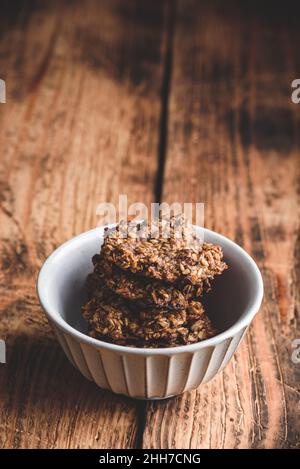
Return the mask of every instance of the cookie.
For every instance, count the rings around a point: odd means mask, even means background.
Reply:
[[[172,218],[169,238],[160,237],[156,238],[151,237],[151,227],[144,225],[140,230],[138,239],[131,225],[122,223],[113,230],[106,233],[101,251],[106,260],[118,266],[119,268],[151,278],[169,283],[183,282],[185,284],[199,285],[212,279],[223,272],[227,266],[223,259],[223,254],[220,246],[209,243],[202,243],[197,239],[197,235],[192,226],[185,227],[181,219]],[[159,233],[165,229],[163,223],[160,219],[157,223],[157,229]],[[182,234],[178,233],[176,222],[182,229]]]
[[[138,302],[140,306],[155,308],[159,308],[164,307],[171,310],[177,310],[185,307],[187,300],[194,296],[200,296],[202,293],[202,287],[196,288],[191,288],[187,285],[177,289],[174,285],[161,282],[145,277],[133,274],[129,271],[127,272],[106,261],[103,256],[97,255],[93,257],[94,267],[94,271],[89,278],[88,283],[89,284],[90,296],[95,296],[98,288],[104,283],[106,287],[127,300]]]
[[[140,347],[167,347],[194,343],[212,337],[216,332],[209,319],[205,314],[203,306],[200,302],[193,301],[189,302],[185,308],[178,311],[172,311],[164,309],[146,310],[141,310],[133,308],[131,303],[127,303],[120,297],[119,297],[104,287],[98,290],[98,296],[90,300],[82,309],[83,316],[88,323],[90,335],[99,339],[121,345]]]

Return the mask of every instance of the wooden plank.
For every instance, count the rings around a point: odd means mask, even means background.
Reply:
[[[96,447],[134,447],[138,436],[139,403],[104,392],[88,382],[71,367],[54,339],[36,298],[35,281],[38,270],[47,255],[60,243],[78,233],[97,225],[96,208],[98,203],[105,201],[117,203],[119,193],[129,194],[128,202],[141,201],[148,203],[152,201],[156,175],[160,112],[160,99],[164,60],[164,4],[148,2],[141,6],[140,2],[104,1],[20,2],[17,10],[7,1],[1,8],[0,72],[7,85],[7,103],[0,106],[0,220],[1,234],[0,257],[0,305],[1,309],[0,336],[7,343],[7,364],[0,367],[0,447],[28,448],[41,447],[59,448]]]
[[[296,12],[287,6],[272,5],[272,9],[236,2],[178,1],[173,46],[173,61],[169,105],[168,146],[164,179],[163,200],[170,202],[205,202],[205,225],[232,238],[245,247],[255,258],[263,272],[265,291],[264,304],[241,347],[223,373],[196,391],[165,402],[155,402],[149,405],[143,441],[144,448],[210,448],[299,447],[299,366],[291,361],[292,341],[299,336],[299,176],[300,166],[299,140],[299,107],[291,103],[291,81],[296,78],[300,68],[297,46],[300,38]]]

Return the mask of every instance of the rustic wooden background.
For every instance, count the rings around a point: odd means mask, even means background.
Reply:
[[[7,104],[0,104],[0,337],[7,342],[7,364],[0,364],[0,446],[6,448],[88,448],[246,448],[299,447],[300,366],[291,362],[292,340],[299,338],[300,276],[300,190],[299,125],[300,107],[291,102],[291,82],[300,75],[299,16],[288,2],[241,2],[193,0],[163,1],[88,0],[14,1],[1,2],[0,37],[0,76],[7,84]],[[68,362],[53,336],[37,301],[35,286],[37,273],[46,256],[63,241],[96,225],[96,205],[103,201],[117,202],[119,193],[127,193],[130,201],[205,202],[206,225],[236,240],[254,256],[263,272],[265,288],[264,304],[241,347],[223,373],[196,391],[162,402],[139,402],[105,392],[85,380]]]

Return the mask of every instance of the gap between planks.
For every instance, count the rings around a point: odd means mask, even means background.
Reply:
[[[176,0],[168,0],[166,10],[166,17],[165,21],[166,25],[166,35],[165,46],[164,65],[161,94],[161,101],[160,124],[159,133],[158,156],[158,165],[154,191],[155,202],[161,203],[162,193],[163,187],[164,171],[168,141],[168,128],[169,106],[170,87],[173,63],[173,51],[174,33],[176,17]]]

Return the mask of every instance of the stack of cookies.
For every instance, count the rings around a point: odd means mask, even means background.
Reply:
[[[87,277],[87,285],[89,301],[82,309],[82,313],[88,324],[90,335],[101,340],[121,345],[140,347],[168,347],[194,343],[211,337],[217,333],[205,312],[201,300],[202,295],[210,289],[212,279],[223,272],[228,267],[223,260],[223,254],[220,246],[200,242],[194,228],[181,217],[174,217],[167,222],[160,220],[150,226],[146,224],[121,223],[112,230],[106,230],[101,252],[93,257],[94,271]]]

